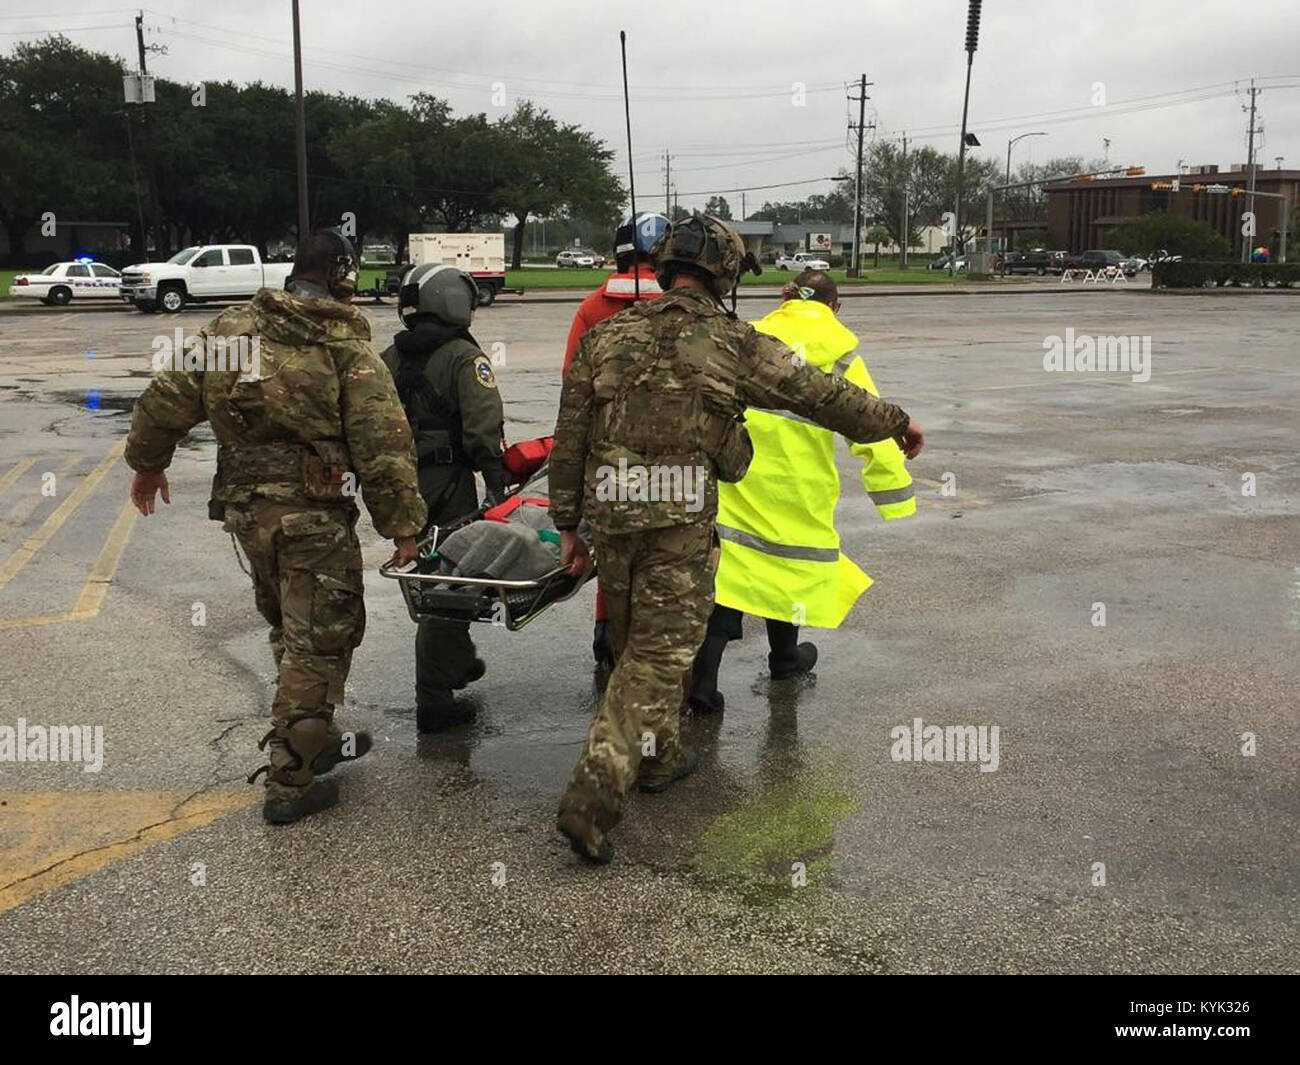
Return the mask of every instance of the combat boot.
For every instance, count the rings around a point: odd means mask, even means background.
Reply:
[[[679,746],[674,755],[667,763],[657,760],[653,762],[644,758],[637,779],[637,786],[640,791],[650,793],[660,793],[667,790],[676,782],[691,774],[698,767],[698,752],[693,748]]]
[[[791,679],[808,673],[813,669],[818,657],[817,647],[810,642],[798,643],[798,627],[785,622],[768,619],[766,625],[770,648],[768,661],[772,681]]]
[[[358,760],[373,748],[373,739],[370,733],[366,731],[347,733],[332,728],[324,748],[311,763],[312,772],[319,777],[330,771],[341,762]],[[352,753],[345,753],[345,748],[350,746]],[[350,744],[345,742],[345,737],[350,737]]]
[[[436,733],[473,721],[476,715],[476,706],[467,699],[459,699],[453,696],[451,690],[444,690],[435,694],[426,692],[424,698],[418,698],[416,712],[417,728],[420,733]]]
[[[567,796],[557,816],[556,828],[569,839],[572,850],[581,858],[593,864],[602,865],[608,864],[612,860],[613,849],[606,836],[595,824],[594,819],[578,805],[570,804]]]
[[[339,794],[337,781],[317,779],[305,787],[295,787],[268,780],[263,810],[264,821],[273,824],[287,824],[334,806],[338,800]]]
[[[701,711],[720,712],[725,708],[725,698],[717,688],[718,673],[724,652],[729,641],[726,635],[707,635],[693,662],[688,695],[688,703],[693,709]]]
[[[334,733],[328,706],[323,713],[276,725],[258,744],[260,750],[270,746],[270,764],[257,769],[248,779],[251,784],[265,771],[267,775],[263,816],[268,823],[287,824],[332,806],[338,801],[338,788],[335,782],[314,779],[313,765],[327,753]],[[338,732],[339,753],[342,754],[342,733]]]

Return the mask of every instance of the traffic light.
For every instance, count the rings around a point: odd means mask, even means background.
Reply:
[[[1231,189],[1230,195],[1233,197],[1242,197],[1247,195],[1247,190],[1238,186]]]
[[[1150,184],[1153,190],[1166,191],[1172,191],[1174,186],[1172,182],[1154,182]]]
[[[1145,166],[1133,166],[1125,169],[1125,175],[1129,177],[1144,176],[1145,174]]]

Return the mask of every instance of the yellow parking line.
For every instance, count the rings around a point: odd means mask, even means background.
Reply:
[[[0,492],[4,492],[16,482],[26,470],[32,466],[36,461],[35,457],[29,457],[18,461],[9,472],[0,477]]]
[[[192,796],[176,791],[96,792],[0,792],[0,805],[7,811],[0,830],[0,913],[18,906],[37,895],[78,880],[110,864],[167,840],[210,824],[219,817],[259,801],[261,788],[238,791],[215,791]]]
[[[20,499],[0,523],[0,538],[20,528],[43,501],[45,497],[35,491]],[[74,452],[66,458],[56,471],[56,479],[66,474],[80,461],[83,456]]]
[[[121,456],[125,447],[125,439],[113,446],[104,458],[77,486],[74,490],[27,541],[11,554],[0,569],[0,589],[4,588],[9,582],[41,549],[94,489]]]
[[[96,616],[100,610],[139,513],[129,499],[123,506],[99,554],[90,570],[80,595],[70,614],[70,619],[82,619]]]

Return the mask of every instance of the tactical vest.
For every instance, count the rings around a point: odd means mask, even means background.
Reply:
[[[744,407],[734,395],[722,396],[697,386],[697,376],[708,371],[693,365],[678,349],[675,336],[657,328],[646,351],[630,365],[610,396],[602,397],[598,387],[592,437],[611,446],[626,448],[650,461],[704,454],[709,459],[718,480],[733,482],[743,477],[753,457],[752,444],[744,426]]]
[[[223,521],[226,504],[244,505],[259,500],[288,504],[355,505],[357,482],[346,441],[336,438],[307,441],[288,439],[267,439],[270,434],[263,413],[264,398],[260,382],[253,384],[236,381],[224,399],[225,411],[232,423],[243,430],[238,439],[219,443],[216,470],[209,505],[209,518]]]
[[[412,428],[419,468],[435,465],[470,465],[462,446],[462,421],[459,409],[453,400],[441,394],[434,386],[428,371],[432,359],[453,360],[462,355],[475,356],[480,353],[475,345],[461,337],[453,337],[424,355],[409,355],[397,354],[398,362],[394,379],[398,394]]]

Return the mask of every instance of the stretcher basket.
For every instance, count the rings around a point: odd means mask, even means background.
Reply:
[[[494,624],[514,631],[523,627],[557,603],[572,598],[596,572],[592,564],[579,576],[571,576],[564,567],[557,567],[535,579],[518,580],[457,576],[437,572],[438,560],[427,556],[436,551],[447,536],[484,516],[486,508],[481,509],[447,524],[431,527],[419,541],[420,559],[401,570],[390,561],[380,567],[380,575],[398,581],[411,618],[415,621],[433,620]],[[537,487],[545,478],[546,468],[545,463],[524,482],[508,494],[507,499]]]

